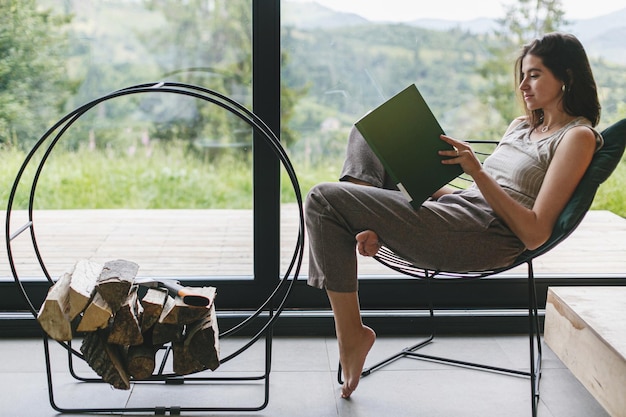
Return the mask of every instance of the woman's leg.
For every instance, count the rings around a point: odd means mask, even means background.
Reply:
[[[367,355],[375,341],[376,336],[373,330],[362,324],[358,293],[356,249],[358,235],[365,235],[362,231],[377,222],[367,218],[363,215],[372,211],[359,208],[355,200],[359,200],[358,194],[366,190],[376,193],[398,193],[391,191],[380,190],[374,187],[366,187],[344,183],[332,183],[315,186],[307,198],[306,211],[307,230],[309,234],[309,284],[318,288],[326,290],[334,316],[340,361],[343,369],[344,383],[341,394],[343,398],[348,398],[357,387]],[[399,195],[398,200],[411,209],[403,198]],[[373,249],[372,244],[367,244],[368,250]],[[383,199],[374,198],[381,204]]]
[[[473,222],[472,208],[455,202],[448,205],[449,211],[443,210],[440,203],[429,203],[415,211],[400,192],[340,182],[320,184],[312,188],[307,197],[305,209],[309,249],[309,285],[326,290],[329,298],[335,319],[341,361],[345,379],[342,396],[348,397],[356,387],[368,352],[375,340],[374,332],[362,324],[359,305],[357,273],[357,240],[362,254],[371,255],[377,239],[400,255],[426,268],[463,271],[481,267],[488,268],[491,262],[502,262],[503,257],[515,258],[520,251],[510,244],[519,241],[504,227],[493,228],[496,223],[484,218]]]
[[[342,366],[344,381],[342,388],[342,398],[349,398],[353,391],[357,388],[367,355],[373,344],[376,337],[375,333],[371,328],[364,326],[361,319],[358,292],[338,292],[327,290],[327,294],[329,298],[335,321],[335,328],[338,342],[340,362]]]
[[[378,158],[371,149],[358,130],[353,126],[349,134],[344,163],[340,176],[340,181],[348,181],[362,185],[372,185],[380,188],[397,190],[396,186],[389,176]]]

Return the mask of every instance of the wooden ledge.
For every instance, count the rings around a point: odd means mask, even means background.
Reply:
[[[549,287],[547,298],[544,337],[547,344],[587,389],[607,411],[612,417],[626,417],[626,302],[626,287]]]

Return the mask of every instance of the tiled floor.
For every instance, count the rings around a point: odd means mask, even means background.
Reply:
[[[413,416],[436,417],[507,417],[530,416],[530,389],[528,379],[407,359],[401,359],[363,379],[351,400],[340,400],[336,377],[337,351],[335,338],[313,337],[309,338],[277,337],[274,343],[269,406],[260,412],[185,412],[181,414],[193,416],[352,417],[405,417]],[[87,407],[135,407],[174,406],[191,407],[218,406],[254,406],[262,401],[262,386],[252,382],[232,384],[187,384],[183,385],[137,384],[128,391],[115,390],[106,384],[91,384],[75,382],[69,374],[63,350],[57,344],[51,344],[55,399],[58,406],[66,408]],[[59,415],[49,405],[42,340],[38,339],[0,339],[0,415],[10,417],[45,417]],[[539,417],[604,417],[609,416],[546,346],[544,352]],[[524,367],[527,362],[527,339],[523,336],[501,336],[467,337],[442,336],[423,350],[431,353],[487,362],[506,367]],[[216,373],[230,375],[242,370],[262,370],[263,343],[257,343],[249,350],[221,367]],[[371,361],[381,359],[415,342],[403,337],[380,337],[370,354]],[[239,346],[234,340],[222,342],[222,356]],[[79,362],[76,367],[81,374],[86,365]],[[136,413],[132,415],[154,415],[154,413]]]

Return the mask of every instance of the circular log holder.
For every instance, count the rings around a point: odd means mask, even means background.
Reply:
[[[298,236],[289,266],[267,298],[260,306],[237,324],[219,334],[220,339],[235,335],[245,329],[252,329],[253,336],[243,338],[245,342],[232,353],[220,360],[221,365],[239,356],[264,338],[264,361],[263,372],[244,376],[224,377],[182,376],[163,372],[172,347],[166,345],[159,369],[147,380],[131,380],[131,384],[162,382],[166,384],[179,385],[186,382],[241,383],[248,384],[255,381],[263,382],[263,397],[258,406],[206,406],[198,407],[173,405],[169,406],[92,408],[88,407],[70,408],[56,405],[50,350],[50,339],[42,330],[50,405],[58,412],[93,413],[148,412],[157,415],[177,415],[183,412],[230,411],[244,412],[263,410],[269,403],[269,377],[271,369],[272,338],[273,328],[299,275],[304,251],[304,225],[302,196],[294,169],[278,138],[260,118],[237,102],[215,91],[198,86],[182,83],[162,82],[135,85],[115,91],[85,104],[64,116],[39,139],[27,155],[16,176],[9,196],[6,214],[6,244],[9,264],[16,284],[24,298],[31,313],[36,319],[38,312],[18,275],[12,244],[16,238],[26,232],[30,232],[30,239],[41,271],[51,286],[55,283],[49,273],[38,245],[33,216],[35,196],[38,182],[46,161],[63,136],[78,119],[99,104],[120,97],[140,94],[155,93],[187,96],[217,105],[247,123],[269,145],[287,173],[296,197],[299,214]],[[10,227],[17,190],[23,186],[29,187],[28,222],[16,228]],[[67,351],[69,373],[79,382],[108,384],[100,378],[87,378],[79,376],[74,367],[74,360],[84,360],[83,355],[73,347],[70,342],[56,342]],[[38,164],[32,181],[24,186],[24,172],[30,164]],[[43,158],[37,163],[33,158],[39,152],[43,152]]]

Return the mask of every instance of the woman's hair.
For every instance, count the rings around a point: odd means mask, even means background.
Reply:
[[[566,113],[573,116],[585,116],[595,127],[598,123],[600,118],[600,106],[597,94],[597,88],[585,50],[579,40],[574,35],[555,32],[546,35],[524,46],[521,53],[516,62],[516,68],[517,86],[521,83],[523,75],[522,70],[522,60],[527,55],[532,55],[541,59],[544,65],[552,72],[555,77],[564,83],[563,108]],[[543,109],[531,110],[526,109],[530,124],[535,127],[542,123],[543,116]]]

